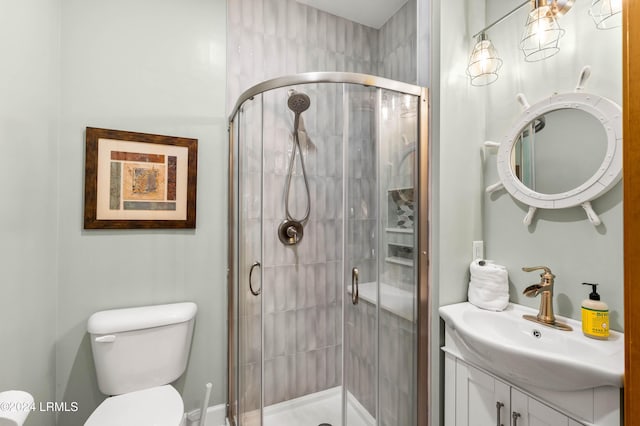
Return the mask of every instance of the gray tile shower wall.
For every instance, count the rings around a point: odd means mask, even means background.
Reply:
[[[416,60],[417,44],[417,2],[409,1],[378,30],[378,68],[377,75],[388,78],[412,84],[417,84],[417,64]]]
[[[376,333],[376,306],[366,301],[362,301],[357,305],[348,309],[347,317],[346,337],[349,347],[347,355],[346,380],[347,388],[372,416],[376,414],[376,382],[379,394],[379,425],[384,426],[408,426],[414,424],[412,407],[415,400],[415,392],[413,375],[415,362],[415,338],[414,323],[380,308],[379,315],[379,334]],[[379,336],[378,348],[379,381],[376,381],[376,361],[375,356],[376,336]]]
[[[375,75],[413,84],[417,82],[416,62],[417,34],[416,1],[410,0],[378,30],[313,8],[299,3],[294,0],[228,0],[227,81],[227,103],[229,112],[242,92],[252,86],[267,79],[296,73],[318,71],[338,71],[357,72]]]
[[[346,71],[376,74],[378,63],[378,30],[342,18],[299,3],[294,0],[229,0],[228,5],[228,66],[227,89],[229,111],[240,94],[248,88],[264,80],[296,73],[318,71]]]
[[[279,240],[276,230],[285,217],[284,189],[287,183],[288,164],[293,154],[292,115],[287,106],[288,89],[276,89],[263,95],[263,154],[265,164],[263,196],[264,286],[264,396],[265,406],[329,388],[341,384],[342,358],[342,261],[342,186],[342,139],[343,119],[341,114],[336,114],[333,105],[342,105],[342,85],[323,84],[296,87],[311,97],[311,107],[302,115],[303,129],[300,139],[302,152],[296,152],[289,202],[291,216],[300,219],[304,216],[307,203],[300,153],[303,157],[309,185],[310,213],[301,242],[294,246],[285,246]]]

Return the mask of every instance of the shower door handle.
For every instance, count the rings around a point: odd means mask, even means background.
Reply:
[[[259,290],[254,290],[253,287],[253,283],[252,278],[254,270],[257,267],[261,267],[261,263],[257,261],[252,264],[252,265],[250,269],[249,276],[249,287],[250,291],[254,296],[258,296],[261,292],[261,288],[257,289]]]
[[[355,305],[358,303],[359,299],[359,273],[358,268],[354,267],[352,270],[352,277],[351,290],[352,304]]]

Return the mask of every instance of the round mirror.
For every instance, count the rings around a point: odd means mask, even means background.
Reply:
[[[487,188],[488,193],[502,186],[515,198],[531,207],[524,221],[528,225],[537,208],[555,209],[582,205],[593,224],[600,223],[589,202],[603,194],[620,180],[622,168],[622,124],[621,109],[615,102],[603,97],[582,92],[556,94],[531,106],[527,105],[523,95],[518,96],[526,107],[514,124],[511,131],[500,144],[497,156],[497,166],[500,182]]]
[[[543,194],[559,194],[578,187],[595,175],[605,159],[607,144],[607,135],[601,122],[594,116],[580,109],[564,108],[551,111],[532,120],[521,130],[513,145],[511,166],[513,173],[523,185],[530,189]]]

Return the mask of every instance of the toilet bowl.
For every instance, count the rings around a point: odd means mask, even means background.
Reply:
[[[179,426],[182,420],[184,409],[183,401],[177,390],[170,385],[165,385],[107,398],[99,405],[86,422],[84,426],[139,426],[143,425],[164,426]]]
[[[197,307],[193,302],[120,309],[97,312],[89,318],[87,329],[91,336],[91,343],[99,388],[102,393],[109,396],[97,407],[86,422],[84,426],[180,426],[184,413],[184,405],[180,394],[170,384],[181,376],[186,368]]]

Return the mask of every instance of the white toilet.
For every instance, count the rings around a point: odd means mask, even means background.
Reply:
[[[181,376],[186,368],[197,307],[193,302],[100,311],[89,317],[87,329],[91,336],[91,343],[99,388],[102,393],[109,396],[99,405],[86,422],[84,426],[138,426],[142,425],[165,426],[179,426],[185,411],[181,395],[169,384]]]

